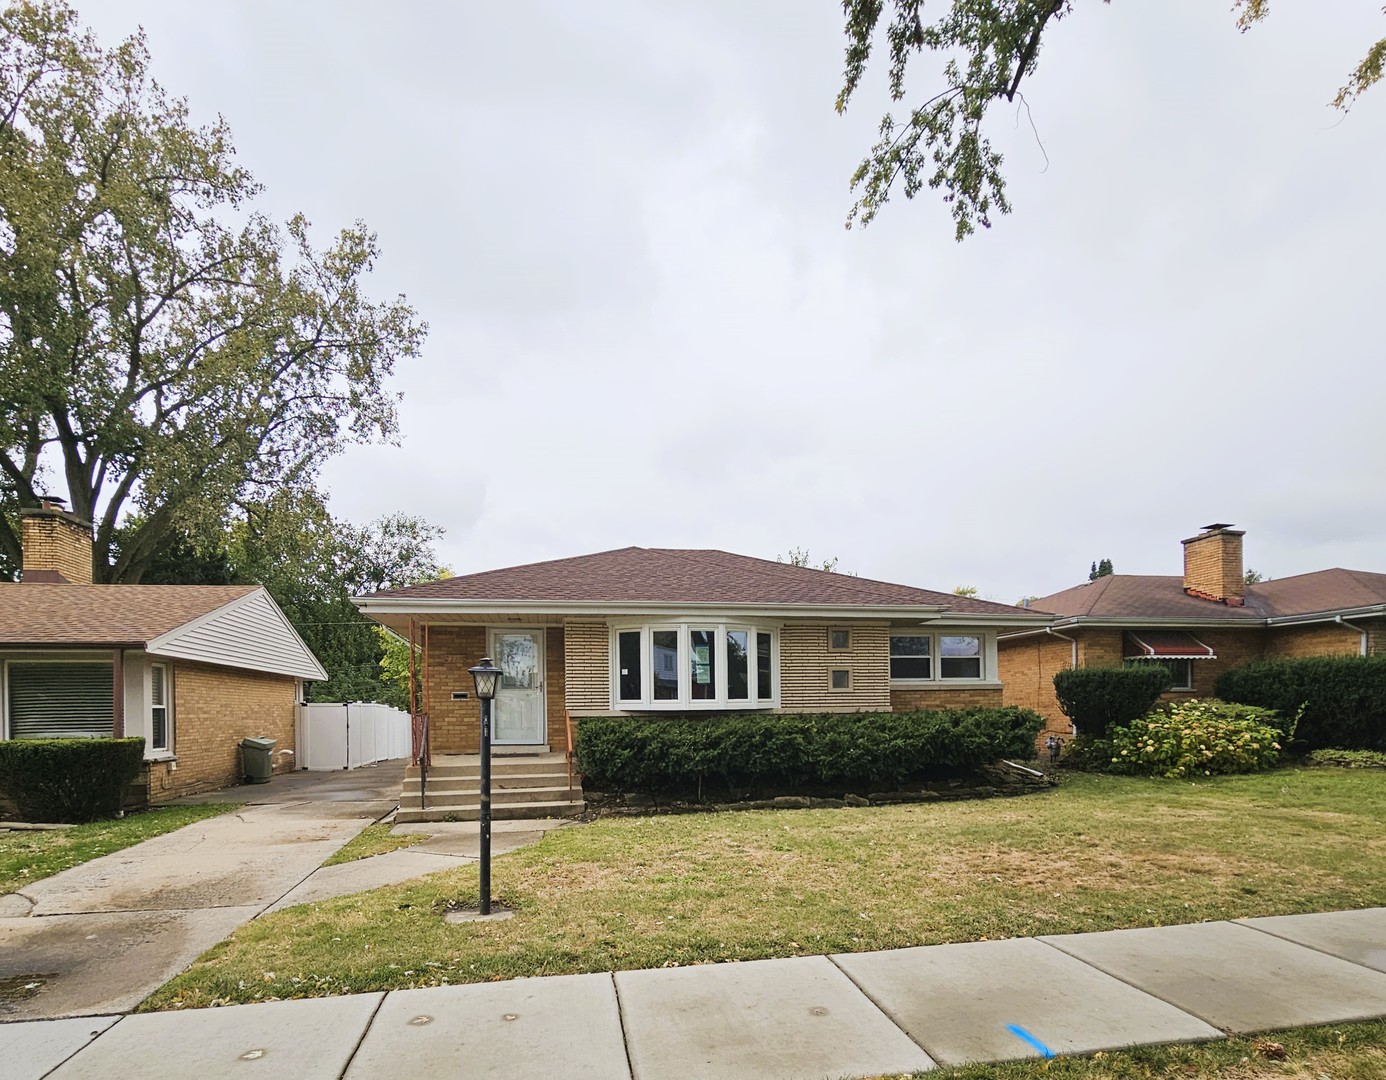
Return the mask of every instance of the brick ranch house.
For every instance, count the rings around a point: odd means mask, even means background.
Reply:
[[[565,712],[575,718],[622,713],[889,711],[1002,704],[997,635],[1045,625],[1052,617],[1002,604],[715,551],[629,548],[484,572],[364,596],[354,601],[367,615],[421,646],[422,710],[430,716],[431,750],[444,754],[475,753],[479,747],[479,712],[468,668],[487,655],[505,672],[495,705],[493,736],[499,752],[532,753],[565,747]]]
[[[1254,660],[1295,657],[1386,654],[1386,574],[1331,569],[1247,585],[1243,565],[1243,531],[1215,523],[1184,542],[1183,576],[1109,575],[1031,602],[1032,608],[1055,613],[1057,619],[1049,626],[1001,633],[998,643],[998,661],[1006,703],[1033,708],[1046,718],[1047,732],[1068,735],[1073,729],[1056,702],[1052,678],[1061,669],[1158,662],[1169,669],[1174,685],[1164,700],[1212,696],[1217,678],[1225,670]]]
[[[249,735],[277,739],[276,772],[294,768],[295,706],[301,700],[302,680],[324,679],[327,674],[266,591],[257,586],[93,585],[91,525],[49,503],[41,509],[21,511],[22,582],[0,584],[0,738],[143,736],[146,741],[144,768],[137,784],[151,804],[239,782],[238,742]]]

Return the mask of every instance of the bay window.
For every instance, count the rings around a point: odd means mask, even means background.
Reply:
[[[611,642],[613,707],[624,709],[768,708],[777,706],[778,660],[777,635],[773,629],[716,622],[691,622],[614,628]]]

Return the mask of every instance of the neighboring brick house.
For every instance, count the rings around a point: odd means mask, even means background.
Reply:
[[[1111,666],[1126,663],[1159,663],[1169,668],[1174,687],[1164,698],[1211,696],[1220,673],[1256,659],[1350,654],[1386,654],[1386,574],[1334,569],[1246,585],[1243,563],[1243,531],[1215,523],[1184,542],[1184,576],[1109,575],[1031,602],[1031,609],[1052,612],[1058,617],[1050,626],[1001,634],[997,652],[1006,703],[1031,707],[1046,717],[1047,732],[1069,735],[1072,727],[1057,705],[1052,679],[1057,671],[1075,667]]]
[[[276,771],[294,768],[296,702],[301,700],[302,681],[324,679],[327,674],[266,591],[258,586],[93,585],[91,526],[50,503],[41,509],[22,511],[23,566],[21,583],[0,583],[0,738],[139,736],[146,738],[145,766],[138,783],[150,803],[239,782],[238,742],[249,735],[277,739]]]
[[[997,654],[998,633],[1045,625],[1052,617],[1001,604],[715,551],[632,548],[484,572],[373,594],[354,601],[367,615],[423,646],[420,674],[434,753],[471,753],[479,747],[479,713],[468,668],[488,655],[505,671],[492,729],[497,746],[515,753],[564,747],[565,711],[573,717],[619,713],[894,711],[1002,703]]]

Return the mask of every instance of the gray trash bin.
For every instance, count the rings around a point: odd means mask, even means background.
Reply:
[[[241,750],[244,779],[246,783],[269,783],[272,775],[272,753],[277,740],[267,738],[251,737],[242,740],[239,745]]]

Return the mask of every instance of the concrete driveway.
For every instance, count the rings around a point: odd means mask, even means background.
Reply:
[[[297,773],[278,776],[268,785],[241,786],[183,802],[245,802],[239,811],[198,823],[56,874],[0,899],[0,1021],[128,1011],[211,946],[294,890],[332,854],[368,825],[391,812],[397,804],[405,763],[400,761],[339,773]]]

